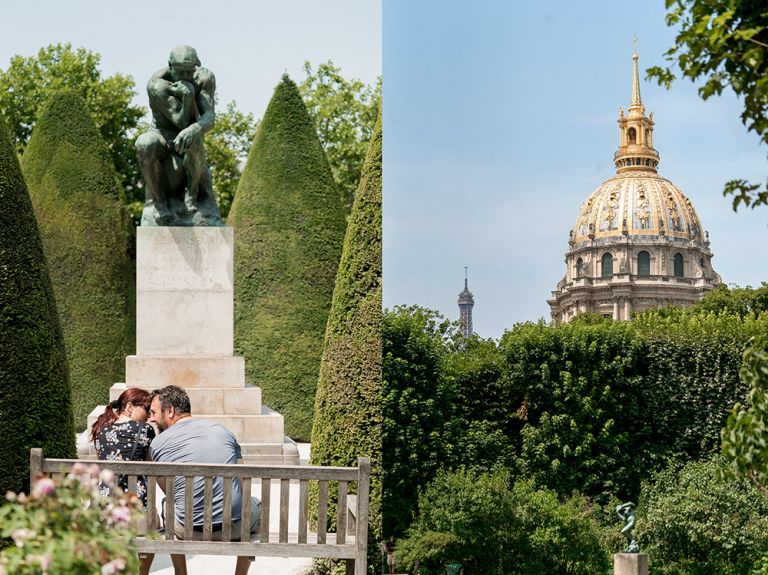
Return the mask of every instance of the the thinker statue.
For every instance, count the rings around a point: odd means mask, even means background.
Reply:
[[[625,551],[627,553],[639,553],[639,546],[633,536],[632,531],[635,525],[635,504],[631,502],[627,502],[616,507],[617,515],[626,523],[621,532],[627,540],[628,545]]]
[[[140,167],[146,187],[146,198],[141,225],[158,226],[223,225],[212,188],[211,175],[206,161],[203,136],[214,126],[215,77],[212,72],[202,67],[194,48],[180,44],[171,51],[167,66],[156,72],[149,80],[147,88],[154,127],[138,137],[136,143]]]

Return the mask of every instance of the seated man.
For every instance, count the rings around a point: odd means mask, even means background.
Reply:
[[[146,201],[141,225],[222,225],[212,188],[211,175],[206,161],[203,137],[214,125],[215,78],[212,72],[202,67],[194,48],[182,45],[174,48],[169,57],[168,66],[155,73],[149,80],[147,88],[154,127],[138,137],[136,143],[140,167],[146,188]]]
[[[168,386],[152,392],[149,416],[149,421],[155,424],[160,432],[150,444],[152,460],[162,462],[221,464],[233,464],[241,461],[241,448],[233,434],[223,426],[217,423],[192,417],[189,397],[184,390],[176,386]],[[175,518],[174,533],[178,539],[184,539],[184,522],[190,519],[194,524],[194,539],[202,539],[204,515],[204,478],[196,478],[194,486],[194,516],[188,519],[184,513],[185,482],[183,477],[177,477],[175,485]],[[213,483],[212,514],[213,531],[212,538],[221,541],[221,526],[223,519],[223,478],[216,478]],[[232,490],[232,541],[239,541],[240,535],[242,497],[240,482],[235,479]],[[259,522],[261,505],[259,499],[251,497],[250,533],[255,533]],[[186,575],[185,555],[171,555],[175,575]],[[250,557],[238,557],[235,575],[245,575],[250,565]],[[158,483],[165,492],[165,485],[158,479]]]

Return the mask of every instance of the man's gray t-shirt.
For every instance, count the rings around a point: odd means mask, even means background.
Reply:
[[[235,464],[241,457],[241,448],[233,434],[221,424],[198,418],[185,418],[172,425],[155,437],[150,446],[153,460],[160,462],[216,464]],[[202,477],[196,477],[194,484],[194,508],[193,525],[203,525],[204,517],[204,482]],[[217,478],[213,480],[212,523],[223,522],[223,478]],[[175,477],[175,520],[180,523],[184,523],[184,510],[185,482],[184,477]],[[232,521],[241,519],[241,488],[239,480],[235,480],[232,491]]]

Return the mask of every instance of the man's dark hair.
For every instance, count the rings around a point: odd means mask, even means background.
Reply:
[[[174,407],[175,412],[180,413],[191,413],[191,408],[189,396],[184,389],[174,385],[170,385],[163,388],[157,389],[152,392],[150,396],[150,403],[156,397],[160,399],[162,411],[166,409],[170,406]]]

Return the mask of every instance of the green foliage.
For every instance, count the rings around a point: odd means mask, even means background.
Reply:
[[[119,73],[104,79],[99,68],[101,56],[82,47],[74,50],[69,43],[52,45],[40,49],[36,56],[24,57],[17,55],[12,58],[7,69],[0,72],[0,108],[11,128],[13,141],[19,154],[23,153],[30,139],[43,105],[55,93],[63,89],[75,90],[84,98],[103,140],[108,143],[108,150],[120,180],[129,200],[140,200],[143,206],[143,192],[139,185],[140,174],[133,139],[136,127],[145,112],[143,108],[130,105],[135,94],[133,79]]]
[[[241,167],[246,159],[258,125],[251,113],[245,114],[238,110],[235,102],[231,101],[227,106],[225,111],[217,110],[215,124],[205,138],[205,147],[207,160],[211,171],[214,193],[216,197],[222,218],[226,221],[237,187],[241,174]]]
[[[453,450],[452,414],[450,384],[446,368],[449,350],[448,342],[455,333],[455,328],[435,312],[416,307],[403,307],[384,312],[382,328],[382,404],[383,420],[382,429],[383,481],[382,510],[384,521],[384,537],[403,533],[412,519],[417,506],[417,492],[432,479]]]
[[[135,349],[134,293],[135,284],[130,252],[133,241],[133,228],[121,199],[122,191],[117,183],[109,152],[93,122],[80,95],[72,91],[54,93],[41,113],[22,159],[22,167],[28,184],[50,272],[64,336],[71,381],[75,421],[79,429],[84,429],[87,415],[94,407],[107,401],[110,385],[123,379],[124,357]]]
[[[727,286],[721,283],[713,290],[709,292],[698,302],[692,306],[693,311],[699,311],[724,312],[737,315],[743,318],[753,314],[758,315],[768,310],[768,282],[762,282],[760,287],[756,288],[749,286],[742,288],[735,286]]]
[[[748,405],[736,404],[733,409],[722,432],[722,453],[728,465],[726,476],[749,478],[764,496],[768,497],[768,355],[764,342],[755,341],[745,350],[740,374],[745,384],[749,386]]]
[[[312,433],[312,463],[320,465],[355,465],[359,456],[371,457],[370,534],[369,548],[372,554],[377,554],[377,541],[381,539],[382,425],[381,399],[382,386],[382,133],[380,122],[373,136],[347,229],[326,329],[325,341],[319,375]],[[335,517],[335,511],[331,509],[328,516]]]
[[[642,550],[652,557],[654,572],[660,575],[747,575],[753,563],[768,552],[768,500],[759,496],[755,488],[744,480],[722,479],[718,460],[690,462],[679,469],[673,466],[661,472],[652,483],[644,484],[635,533]]]
[[[114,477],[110,471],[101,476],[96,465],[88,469],[81,465],[61,479],[39,478],[32,487],[30,495],[9,493],[7,503],[0,508],[0,536],[13,539],[14,545],[0,551],[0,573],[11,573],[21,575],[36,575],[40,573],[56,573],[72,575],[110,574],[122,571],[135,573],[138,568],[138,558],[134,541],[136,530],[132,525],[131,516],[138,508],[136,495],[103,497],[98,490],[100,477],[106,485],[112,485]]]
[[[500,342],[509,363],[510,387],[524,396],[523,403],[510,405],[510,411],[522,412],[525,423],[520,433],[521,443],[518,464],[522,472],[562,494],[580,492],[605,499],[610,495],[627,496],[638,491],[641,471],[632,456],[643,447],[648,431],[640,409],[642,348],[629,323],[601,322],[579,322],[558,326],[525,324],[507,332]]]
[[[248,381],[263,388],[264,402],[284,415],[287,434],[299,440],[309,440],[325,329],[345,231],[345,218],[331,171],[296,85],[285,75],[277,87],[258,129],[228,219],[236,234],[234,312],[236,353],[245,357]]]
[[[682,75],[693,81],[701,79],[705,82],[699,89],[699,95],[705,100],[714,95],[720,95],[728,85],[744,101],[744,110],[740,117],[749,130],[756,132],[764,143],[768,143],[768,5],[762,0],[666,0],[668,25],[679,29],[674,44],[665,54],[667,61],[678,66]],[[726,183],[724,195],[733,195],[734,211],[741,204],[754,207],[768,204],[768,187],[749,183],[741,178]],[[669,87],[675,76],[670,68],[653,67],[648,70],[648,76],[656,78],[659,84]]]
[[[52,457],[73,457],[75,453],[72,405],[64,344],[49,274],[27,187],[5,123],[0,116],[0,204],[5,208],[0,211],[0,437],[5,438],[0,444],[0,492],[27,490],[29,486],[29,449],[40,446]]]
[[[536,489],[531,481],[516,482],[510,489],[508,472],[501,470],[486,474],[458,470],[452,473],[440,472],[419,497],[419,516],[409,530],[407,538],[400,541],[396,547],[398,562],[411,569],[418,564],[420,574],[443,574],[447,563],[462,563],[466,574],[505,575],[549,575],[553,573],[567,575],[608,573],[608,555],[601,546],[603,536],[595,514],[583,497],[571,498],[562,505],[554,491]]]
[[[305,78],[299,89],[316,128],[341,193],[342,200],[347,209],[351,208],[361,174],[361,170],[380,109],[382,86],[380,77],[374,89],[357,79],[347,80],[341,76],[341,70],[329,61],[319,65],[315,72],[308,61],[304,63]]]

